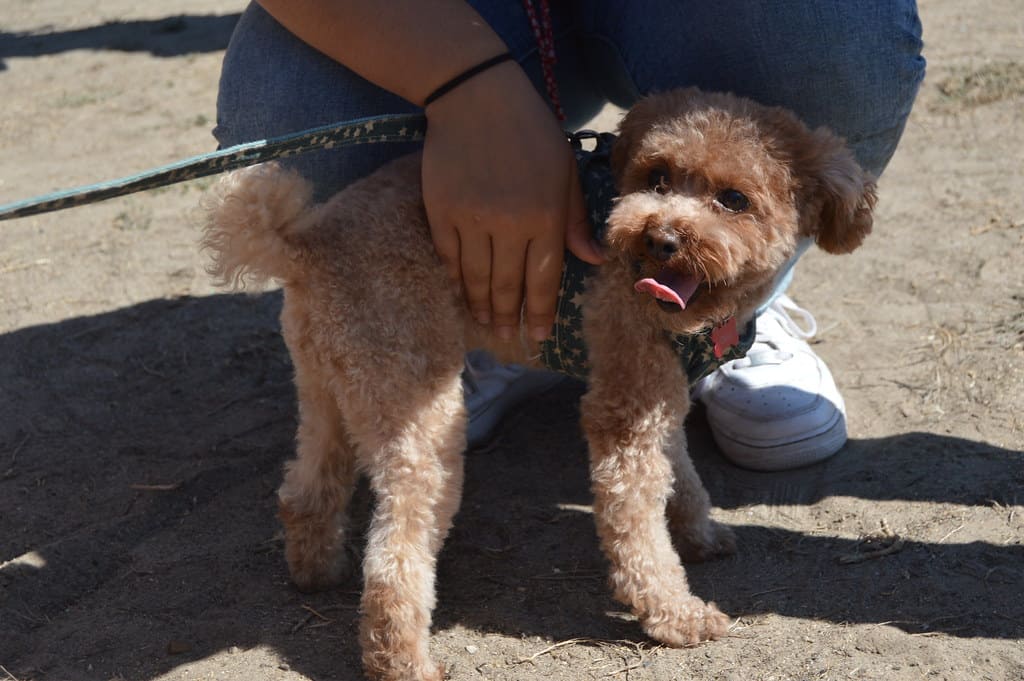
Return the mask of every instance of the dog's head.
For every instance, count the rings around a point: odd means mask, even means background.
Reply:
[[[876,194],[874,180],[861,169],[842,140],[823,128],[812,131],[786,110],[766,107],[736,96],[685,89],[651,96],[637,103],[622,120],[611,160],[620,196],[609,218],[607,238],[610,258],[632,268],[636,292],[669,329],[688,334],[735,316],[747,316],[765,298],[779,269],[793,254],[801,237],[812,237],[823,250],[845,254],[857,248],[870,231]]]

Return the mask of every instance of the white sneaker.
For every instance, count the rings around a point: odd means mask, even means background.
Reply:
[[[699,383],[692,394],[705,404],[709,424],[716,443],[724,456],[742,467],[765,471],[788,470],[821,461],[837,453],[847,439],[845,405],[827,367],[806,342],[818,330],[813,316],[786,296],[780,296],[758,317],[756,340],[746,357],[727,363]],[[793,316],[801,318],[804,329],[794,321]]]
[[[562,381],[566,376],[553,372],[531,369],[515,364],[504,365],[496,361],[488,352],[474,351],[466,355],[466,367],[463,373],[463,382],[465,402],[469,415],[467,438],[469,449],[478,446],[490,439],[495,429],[508,412],[527,398],[538,395]]]

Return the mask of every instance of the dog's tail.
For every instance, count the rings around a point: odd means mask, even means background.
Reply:
[[[288,280],[300,264],[300,246],[297,237],[314,217],[309,213],[312,197],[312,185],[295,171],[286,169],[275,163],[266,163],[233,172],[221,179],[201,204],[204,219],[202,247],[212,252],[213,261],[207,270],[223,285],[243,288],[248,284],[262,285],[269,279]]]

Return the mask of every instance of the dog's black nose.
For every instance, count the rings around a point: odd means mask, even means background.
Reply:
[[[644,236],[644,243],[647,254],[653,259],[664,262],[670,259],[681,248],[681,239],[678,233],[674,230],[666,226],[662,226],[648,230]]]

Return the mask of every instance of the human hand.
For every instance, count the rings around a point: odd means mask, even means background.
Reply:
[[[493,325],[499,337],[509,341],[523,322],[531,339],[542,340],[548,336],[553,323],[565,247],[588,263],[599,264],[603,259],[587,221],[574,158],[556,118],[519,67],[511,61],[479,74],[426,107],[428,126],[423,155],[423,196],[434,244],[452,279],[461,282],[470,310],[479,323]]]

